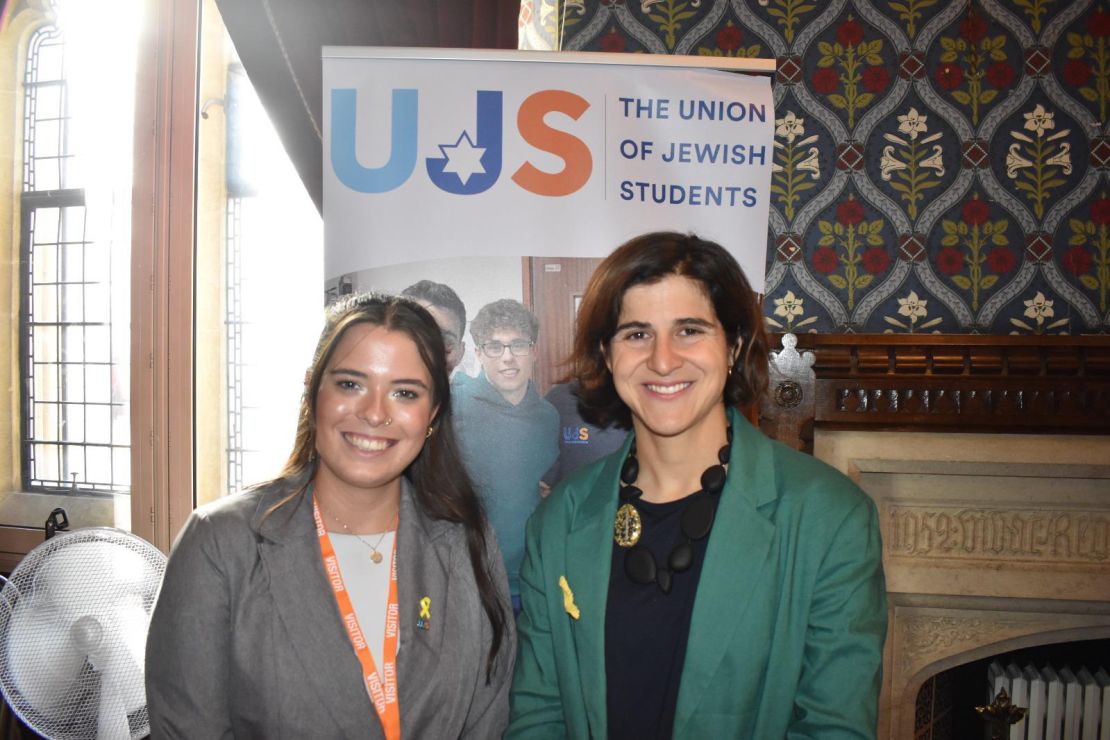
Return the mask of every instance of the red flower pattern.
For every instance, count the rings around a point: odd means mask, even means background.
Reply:
[[[848,18],[837,28],[836,35],[837,41],[845,47],[853,47],[862,41],[864,36],[863,27],[854,19]]]
[[[1099,226],[1110,225],[1110,199],[1104,196],[1095,200],[1091,206],[1091,218],[1094,223]]]
[[[867,272],[874,274],[885,272],[890,265],[891,259],[886,250],[880,247],[872,247],[863,252],[862,257],[862,265]]]
[[[839,87],[839,76],[836,71],[830,68],[819,68],[814,73],[812,79],[812,86],[815,92],[822,94],[828,94],[833,92]]]
[[[839,264],[839,259],[835,250],[830,247],[819,247],[814,252],[812,256],[812,263],[815,270],[824,274],[830,274],[836,271]]]
[[[864,217],[864,209],[861,203],[855,200],[847,200],[839,204],[836,208],[836,218],[839,223],[847,226],[860,224]]]
[[[1065,252],[1062,258],[1062,264],[1068,271],[1075,275],[1082,275],[1086,273],[1090,270],[1092,263],[1092,259],[1090,253],[1082,246],[1077,245],[1070,248]]]
[[[936,77],[936,81],[939,87],[945,90],[949,91],[957,89],[962,83],[964,75],[962,68],[954,64],[944,64],[937,68]]]
[[[876,93],[881,92],[886,89],[890,82],[890,75],[886,68],[881,66],[874,66],[866,69],[862,74],[862,84],[865,90],[872,93]]]
[[[1096,37],[1103,37],[1110,36],[1110,14],[1100,8],[1091,13],[1088,18],[1087,27],[1089,32]]]
[[[1085,246],[1073,246],[1061,255],[1061,266],[1074,275],[1087,274],[1093,265],[1091,252]],[[1066,61],[1061,71],[1061,79],[1072,88],[1089,84],[1093,74],[1090,64],[1080,58]],[[997,245],[986,254],[986,266],[995,274],[1010,273],[1018,262],[1013,249]],[[961,251],[952,247],[943,247],[936,253],[935,263],[939,272],[951,276],[966,268],[966,259]],[[1013,85],[1016,75],[1014,66],[1005,61],[996,61],[985,70],[985,78],[995,89],[1004,90]],[[863,69],[861,84],[864,90],[873,93],[882,92],[890,86],[891,74],[884,65]],[[889,270],[892,259],[883,247],[870,247],[861,254],[862,268],[873,275]],[[944,64],[936,69],[935,82],[942,90],[950,91],[959,88],[964,82],[965,71],[957,64]],[[840,75],[832,68],[819,68],[812,74],[811,85],[816,94],[830,94],[840,87]],[[832,247],[818,247],[811,255],[812,266],[818,273],[831,274],[838,269],[841,260]],[[986,37],[988,30],[986,21],[974,14],[959,23],[959,36],[974,45]],[[981,225],[990,218],[990,205],[976,197],[965,203],[961,212],[962,220],[969,225]],[[864,39],[864,27],[853,18],[848,18],[836,28],[836,40],[843,45],[853,47]],[[854,199],[838,204],[835,215],[838,223],[855,226],[863,221],[865,214],[863,205]],[[715,39],[717,47],[724,51],[735,51],[743,41],[743,30],[730,23],[716,31]],[[1087,31],[1095,37],[1110,37],[1110,13],[1097,8],[1087,15]],[[1110,197],[1096,198],[1090,205],[1090,218],[1097,226],[1110,226]],[[599,48],[606,52],[622,52],[626,50],[626,38],[613,29],[599,38]],[[522,3],[521,20],[531,15],[531,0]],[[607,5],[623,0],[603,0]]]
[[[984,38],[987,32],[987,24],[982,18],[976,15],[969,15],[962,20],[959,25],[959,35],[972,44],[976,44]]]
[[[966,202],[963,208],[961,216],[963,221],[969,225],[979,225],[985,223],[989,217],[990,213],[989,206],[981,199],[976,198]]]
[[[937,267],[943,274],[951,276],[960,272],[964,266],[964,256],[960,251],[953,247],[944,247],[938,252],[936,260]]]
[[[602,36],[599,42],[600,50],[607,53],[620,53],[626,50],[625,40],[623,36],[614,29]]]
[[[988,253],[986,258],[988,266],[993,273],[1007,273],[1013,270],[1016,264],[1016,258],[1010,248],[999,246],[994,248]]]
[[[1013,83],[1015,76],[1013,67],[1008,63],[1004,61],[998,61],[989,66],[986,72],[986,78],[995,89],[1003,89],[1007,88]]]
[[[1066,83],[1073,87],[1082,87],[1088,82],[1092,74],[1091,68],[1087,62],[1078,59],[1069,60],[1064,66],[1063,71],[1063,77]]]
[[[729,24],[717,31],[716,38],[716,43],[719,48],[724,51],[731,51],[736,50],[740,46],[743,36],[741,29],[735,25]]]

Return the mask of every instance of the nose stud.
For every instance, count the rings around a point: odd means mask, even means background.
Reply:
[[[360,412],[356,415],[371,426],[375,426],[388,427],[393,423],[393,419],[391,417],[387,417],[384,421],[377,423],[373,422],[370,414],[364,414]]]

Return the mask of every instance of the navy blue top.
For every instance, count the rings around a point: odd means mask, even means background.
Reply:
[[[614,542],[606,614],[605,639],[608,733],[609,740],[654,738],[660,740],[671,738],[694,601],[709,538],[693,541],[694,561],[687,571],[673,574],[671,592],[665,595],[657,584],[637,584],[627,576],[624,563],[626,550]],[[654,554],[657,566],[665,564],[673,547],[682,541],[681,518],[687,504],[697,498],[715,495],[699,492],[675,501],[657,504],[641,500],[637,502],[643,528],[639,542]]]
[[[553,385],[544,398],[554,406],[559,415],[559,454],[555,465],[544,475],[543,480],[552,488],[572,472],[619,449],[627,437],[628,431],[617,427],[600,427],[585,420],[579,409],[579,400],[577,396],[577,381]]]

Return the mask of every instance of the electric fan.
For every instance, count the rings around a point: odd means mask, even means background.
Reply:
[[[165,568],[165,555],[144,540],[119,529],[88,528],[55,536],[31,550],[19,564],[0,593],[0,688],[15,714],[32,729],[51,740],[142,738],[150,732],[144,685],[144,651],[150,617]]]

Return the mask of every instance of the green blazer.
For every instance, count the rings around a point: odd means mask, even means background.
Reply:
[[[850,480],[824,463],[769,439],[734,411],[729,411],[734,434],[728,477],[710,538],[695,601],[673,728],[674,738],[875,738],[883,645],[887,617],[878,520],[874,503]],[[507,738],[568,737],[606,737],[607,725],[604,633],[619,472],[632,437],[620,451],[572,475],[547,498],[529,520],[521,580],[523,608]],[[559,582],[564,576],[579,616],[572,617]]]

